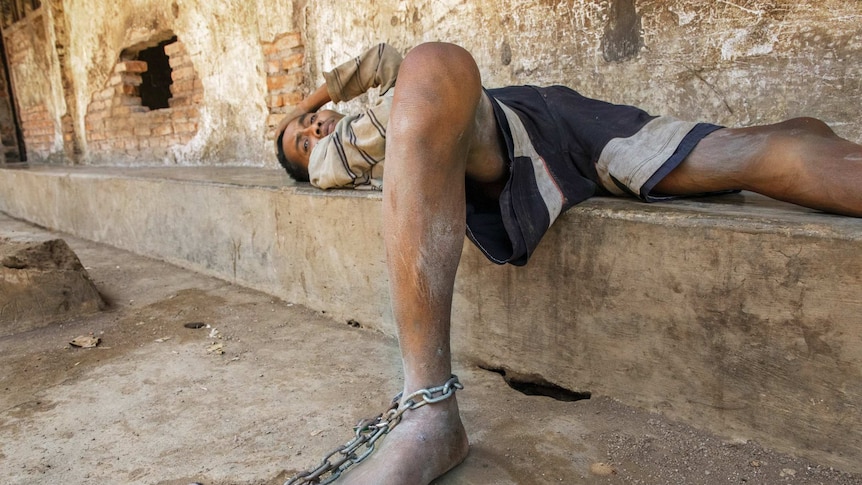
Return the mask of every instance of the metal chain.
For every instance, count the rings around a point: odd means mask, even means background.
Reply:
[[[333,482],[347,469],[369,457],[375,449],[376,442],[395,428],[400,422],[405,411],[440,402],[453,396],[456,390],[464,389],[457,376],[453,375],[441,386],[417,390],[402,401],[400,393],[394,397],[388,409],[374,418],[361,420],[354,428],[354,437],[345,444],[336,448],[327,454],[316,468],[300,472],[283,485],[298,485],[302,484],[325,485]],[[365,450],[359,450],[363,445]],[[331,475],[323,478],[327,474]]]

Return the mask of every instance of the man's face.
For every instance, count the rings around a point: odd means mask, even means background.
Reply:
[[[282,142],[282,147],[287,158],[295,163],[299,164],[307,170],[311,151],[320,139],[332,133],[336,123],[345,116],[332,110],[322,110],[315,113],[306,113],[291,121],[286,125]]]

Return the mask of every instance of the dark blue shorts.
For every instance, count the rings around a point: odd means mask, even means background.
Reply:
[[[498,128],[507,145],[510,162],[510,178],[500,197],[499,204],[484,204],[468,190],[467,224],[469,237],[492,262],[524,265],[547,230],[560,214],[574,205],[594,195],[630,195],[648,201],[661,198],[650,193],[657,183],[684,160],[702,138],[721,127],[716,125],[681,121],[670,117],[657,117],[631,106],[617,105],[585,97],[564,86],[547,87],[518,86],[486,90],[493,103]]]

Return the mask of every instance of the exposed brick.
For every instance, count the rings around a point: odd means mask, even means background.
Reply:
[[[297,91],[292,91],[287,93],[282,94],[283,101],[285,106],[296,106],[301,102],[304,97],[301,92]]]
[[[109,100],[113,97],[117,90],[113,87],[109,87],[102,90],[98,92],[93,98],[102,101]]]
[[[178,134],[174,134],[168,136],[164,138],[168,143],[168,146],[175,146],[181,144],[182,136]]]
[[[284,106],[284,101],[282,96],[278,94],[272,94],[267,96],[267,107],[272,108],[280,107]]]
[[[181,95],[189,93],[193,90],[194,85],[194,81],[190,79],[176,81],[171,85],[171,89],[172,93],[176,93],[177,95]]]
[[[144,61],[130,60],[118,63],[115,67],[114,72],[117,73],[140,73],[148,71],[148,64]]]
[[[137,74],[122,74],[122,83],[128,85],[139,86],[143,82],[141,76]]]
[[[273,91],[282,89],[287,86],[290,79],[290,77],[286,75],[277,75],[273,76],[267,76],[267,86],[268,90]]]
[[[169,124],[171,112],[168,110],[160,109],[162,110],[158,110],[152,111],[144,116],[151,127],[153,127],[164,124]]]
[[[262,48],[265,58],[269,58],[276,55],[280,49],[273,43],[262,43]]]
[[[168,100],[170,108],[182,107],[190,105],[191,103],[190,97],[185,95],[175,95]]]
[[[137,86],[129,85],[125,84],[121,86],[121,93],[127,96],[139,96],[139,90]]]
[[[180,107],[181,108],[171,109],[170,118],[173,123],[182,122],[187,121],[187,113],[184,108]]]
[[[111,108],[111,116],[115,118],[128,116],[131,112],[130,106],[115,106]]]
[[[140,97],[130,96],[118,96],[119,104],[127,106],[137,106],[141,105],[142,101]]]
[[[281,37],[276,39],[274,43],[278,50],[289,49],[300,46],[302,41],[300,32],[294,32],[285,34]]]
[[[304,54],[301,52],[292,54],[285,58],[281,60],[281,69],[287,71],[294,68],[301,67],[304,61]]]
[[[169,64],[172,69],[175,69],[186,66],[191,66],[190,58],[185,55],[180,55],[176,56],[171,56],[169,59]]]
[[[133,137],[133,133],[132,129],[128,128],[129,129],[115,130],[114,133],[114,138],[117,139],[122,140]]]
[[[282,69],[281,65],[281,61],[277,60],[267,60],[265,69],[267,74],[271,75],[272,74],[279,73]]]
[[[152,134],[155,136],[162,136],[167,135],[173,133],[173,129],[171,123],[163,123],[153,127]]]
[[[116,131],[123,130],[127,130],[125,129],[131,130],[134,123],[130,117],[123,117],[125,118],[114,119],[111,123],[111,128]]]
[[[194,78],[195,74],[193,67],[189,66],[185,66],[177,69],[173,69],[171,74],[173,81],[192,79]]]
[[[173,123],[174,132],[178,134],[183,133],[193,133],[197,131],[197,123],[189,122],[184,122],[180,123]]]
[[[301,72],[287,73],[288,81],[284,92],[289,92],[294,91],[301,88],[303,83],[304,76]]]
[[[184,52],[184,48],[182,43],[178,41],[165,45],[164,49],[167,56],[172,56],[180,54]]]
[[[189,106],[187,107],[183,107],[176,109],[177,113],[181,116],[181,119],[187,120],[191,120],[195,121],[199,120],[200,116],[199,110],[193,106]]]

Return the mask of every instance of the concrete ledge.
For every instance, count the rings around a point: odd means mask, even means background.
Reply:
[[[496,267],[466,242],[456,288],[453,336],[455,351],[481,365],[525,376],[537,375],[568,388],[607,396],[686,421],[734,439],[749,439],[849,471],[862,472],[862,228],[862,220],[825,215],[748,194],[648,205],[617,199],[594,199],[571,210],[553,229],[526,268]],[[263,291],[320,310],[339,320],[355,319],[366,326],[392,334],[381,233],[379,194],[349,191],[326,193],[292,184],[281,172],[242,168],[98,169],[34,167],[25,169],[0,169],[0,210],[18,218],[153,257]]]

